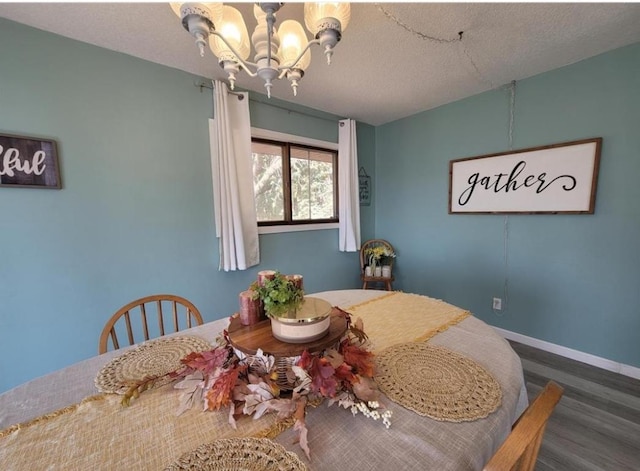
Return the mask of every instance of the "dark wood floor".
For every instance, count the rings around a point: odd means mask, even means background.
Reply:
[[[536,467],[537,471],[559,470],[566,471],[640,471],[640,381],[514,342],[510,342],[522,361],[529,399],[533,399],[550,379],[564,387],[565,391],[548,424]]]

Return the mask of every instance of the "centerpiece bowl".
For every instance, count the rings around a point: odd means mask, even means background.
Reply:
[[[276,317],[272,315],[271,320],[272,333],[275,338],[283,342],[292,343],[304,343],[320,339],[328,333],[330,324],[330,316],[332,308],[331,304],[323,299],[307,296],[305,296],[303,302],[297,309],[293,309],[282,315]]]

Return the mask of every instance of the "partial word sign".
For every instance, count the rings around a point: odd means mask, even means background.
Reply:
[[[19,136],[0,134],[0,187],[28,187],[61,189],[56,145],[55,141]]]

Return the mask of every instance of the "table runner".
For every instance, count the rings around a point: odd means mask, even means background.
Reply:
[[[175,413],[178,406],[178,395],[170,384],[144,393],[128,407],[120,406],[121,396],[112,394],[94,396],[77,405],[19,426],[14,426],[0,433],[0,461],[4,470],[32,470],[47,469],[76,470],[95,469],[97,463],[102,463],[103,469],[150,470],[163,469],[182,455],[216,439],[242,437],[261,436],[277,424],[274,413],[264,416],[258,420],[244,417],[237,421],[237,431],[228,424],[228,409],[204,412],[198,408],[194,408],[177,417]]]
[[[360,317],[364,324],[364,329],[372,343],[372,350],[377,353],[393,345],[414,341],[424,341],[460,322],[470,315],[470,312],[440,300],[420,295],[394,292],[384,296],[352,306],[346,309],[351,314],[353,319]]]

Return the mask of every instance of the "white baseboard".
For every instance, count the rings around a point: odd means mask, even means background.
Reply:
[[[498,332],[505,338],[552,353],[556,354],[594,366],[640,380],[640,368],[624,364],[593,355],[538,339],[492,326]]]

